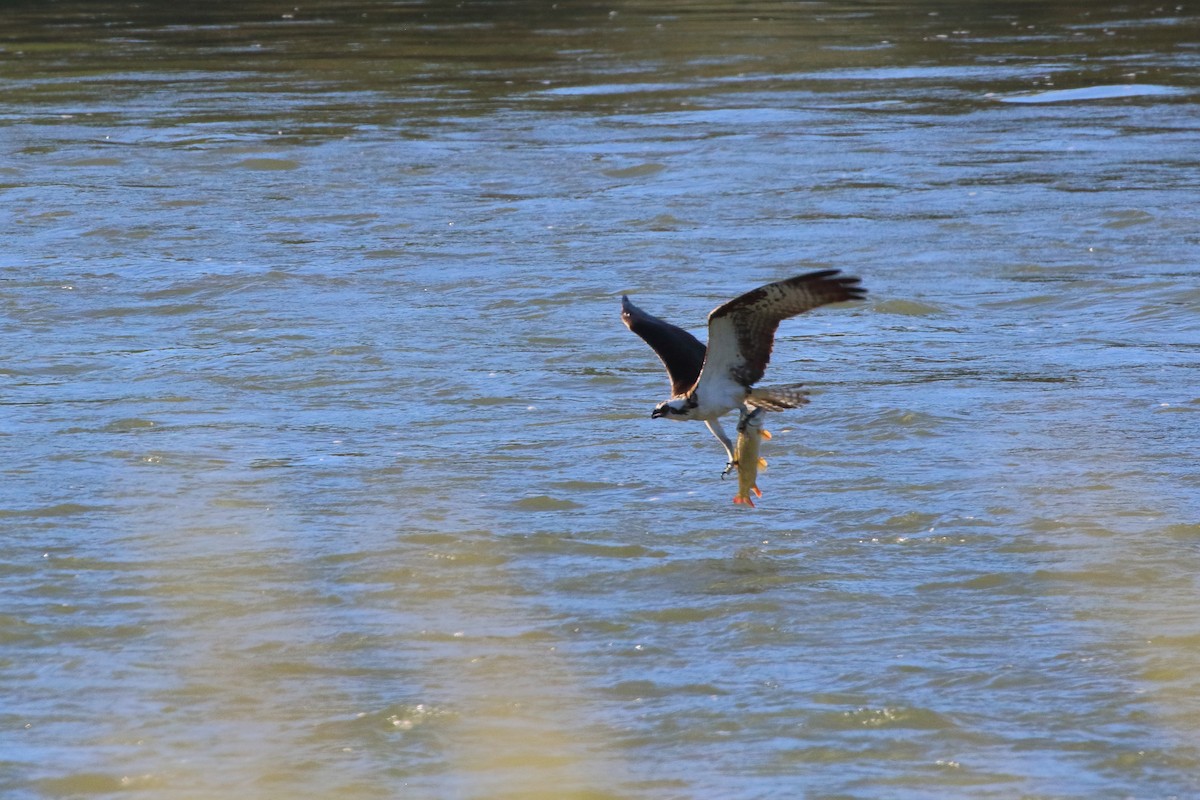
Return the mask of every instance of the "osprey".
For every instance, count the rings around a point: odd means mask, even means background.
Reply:
[[[622,321],[653,348],[666,368],[672,387],[672,398],[657,405],[650,417],[702,421],[727,450],[727,473],[737,463],[733,445],[719,423],[720,417],[737,408],[744,414],[791,409],[807,403],[807,392],[798,384],[764,387],[753,386],[763,377],[772,350],[775,333],[781,321],[829,303],[863,299],[867,290],[859,285],[859,278],[841,276],[838,270],[820,270],[761,286],[718,307],[708,315],[709,343],[707,347],[693,335],[634,306],[626,296],[622,295]]]

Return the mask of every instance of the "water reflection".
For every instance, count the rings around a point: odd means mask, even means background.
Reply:
[[[1147,3],[325,3],[311,10],[250,1],[181,8],[105,3],[7,3],[1,36],[0,183],[12,221],[0,264],[0,326],[10,344],[0,433],[10,446],[0,487],[0,671],[9,686],[0,787],[13,798],[151,789],[158,796],[766,797],[789,793],[905,797],[1196,793],[1195,564],[1197,290],[1194,13]],[[669,318],[696,319],[738,290],[821,265],[861,273],[875,298],[871,306],[812,315],[781,330],[771,371],[814,386],[813,406],[772,426],[770,494],[753,515],[733,514],[706,433],[655,427],[644,417],[662,390],[661,367],[618,322],[620,293],[638,294]]]

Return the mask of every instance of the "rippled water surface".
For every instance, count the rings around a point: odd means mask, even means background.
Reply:
[[[1200,8],[1149,3],[731,2],[271,4],[248,0],[181,12],[174,4],[6,3],[0,38],[0,181],[5,235],[0,257],[0,793],[10,799],[146,795],[158,798],[1156,798],[1200,796],[1200,233],[1196,227],[1200,163]],[[669,388],[657,359],[619,323],[619,295],[698,332],[713,306],[768,280],[827,266],[863,277],[867,303],[823,309],[782,325],[767,380],[810,384],[812,405],[770,418],[758,509],[735,508],[720,448],[701,426],[648,419]]]

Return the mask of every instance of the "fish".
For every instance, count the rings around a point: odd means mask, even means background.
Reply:
[[[768,462],[759,455],[762,440],[771,438],[771,434],[762,428],[764,412],[757,410],[748,414],[743,412],[737,426],[738,435],[735,449],[738,477],[738,490],[733,499],[734,504],[745,504],[751,507],[755,506],[752,496],[761,498],[762,492],[757,486],[758,470],[766,468]]]

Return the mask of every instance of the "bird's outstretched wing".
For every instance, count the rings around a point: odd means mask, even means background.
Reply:
[[[754,289],[718,307],[708,316],[709,342],[701,378],[703,382],[732,380],[747,388],[762,378],[771,355],[775,333],[781,321],[829,303],[862,299],[867,291],[859,285],[859,278],[842,276],[838,270],[822,270],[804,274]]]
[[[632,304],[626,296],[622,296],[622,320],[627,327],[650,345],[666,368],[671,382],[673,395],[682,395],[694,386],[700,374],[706,353],[705,345],[688,332],[643,311]]]

